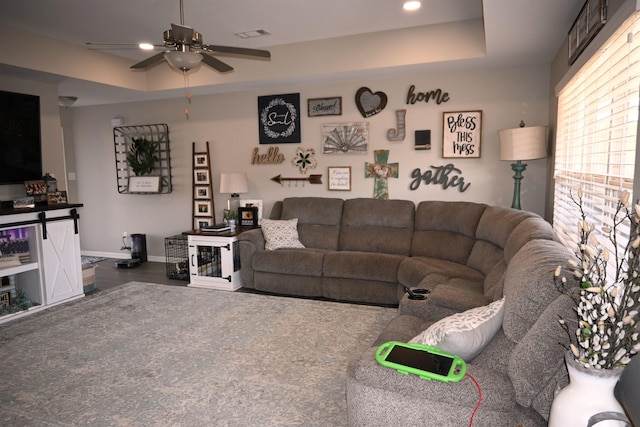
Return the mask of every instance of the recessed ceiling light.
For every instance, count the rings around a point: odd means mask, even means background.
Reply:
[[[149,43],[144,43],[144,42],[139,44],[139,48],[145,50],[153,50],[154,48],[154,46],[153,45]]]
[[[413,11],[419,9],[421,5],[420,1],[406,1],[403,5],[403,9],[409,11]]]

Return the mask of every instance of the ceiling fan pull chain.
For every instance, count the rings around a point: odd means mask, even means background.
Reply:
[[[189,87],[189,79],[186,70],[183,70],[183,74],[185,90],[185,97],[186,95],[185,104],[185,114],[187,121],[189,118],[189,105],[191,102],[191,97]]]

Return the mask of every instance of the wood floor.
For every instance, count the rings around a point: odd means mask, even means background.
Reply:
[[[131,268],[115,268],[116,259],[106,259],[95,264],[97,267],[95,271],[96,279],[96,291],[108,289],[133,281],[138,281],[180,286],[187,286],[188,282],[181,280],[171,279],[167,277],[166,268],[166,264],[159,262],[146,262],[137,267]]]

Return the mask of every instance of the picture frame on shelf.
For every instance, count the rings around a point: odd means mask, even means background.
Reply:
[[[210,182],[209,172],[208,169],[203,169],[201,170],[198,169],[194,170],[194,182],[196,185],[201,184],[207,184],[207,186]]]
[[[13,208],[16,209],[20,209],[31,208],[35,207],[35,203],[34,196],[26,196],[28,197],[24,197],[13,199]]]
[[[258,223],[258,207],[242,207],[238,208],[238,220],[240,226],[250,226],[257,227]]]
[[[208,167],[208,158],[206,153],[196,153],[194,156],[194,164],[196,168],[203,167]]]
[[[328,191],[351,191],[351,166],[333,166],[328,168]]]
[[[443,112],[443,130],[442,153],[442,158],[481,158],[482,112],[482,110],[469,110],[465,111]]]
[[[262,200],[250,199],[243,199],[241,200],[240,201],[240,207],[253,207],[257,208],[257,217],[258,225],[260,225],[262,219],[263,207],[263,202]]]
[[[65,191],[59,191],[55,192],[51,192],[47,193],[47,204],[49,205],[66,204],[68,203],[67,196],[67,192]]]
[[[210,188],[209,186],[205,185],[197,185],[195,188],[195,199],[211,199]]]
[[[212,202],[210,201],[201,201],[197,200],[193,203],[195,203],[195,208],[194,212],[196,217],[201,216],[208,217],[212,216]]]
[[[33,196],[46,194],[47,188],[44,180],[31,180],[24,182],[26,194],[28,196]]]

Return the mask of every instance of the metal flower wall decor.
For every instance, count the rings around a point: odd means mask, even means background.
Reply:
[[[297,148],[296,153],[292,161],[292,165],[298,167],[302,174],[306,174],[310,168],[311,169],[316,168],[317,162],[315,158],[315,150],[312,148],[307,149],[301,148]]]

